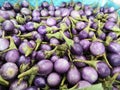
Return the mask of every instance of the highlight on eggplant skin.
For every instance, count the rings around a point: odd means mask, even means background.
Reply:
[[[80,89],[89,90],[93,89],[100,88],[99,90],[120,90],[120,84],[119,86],[120,80],[120,17],[118,13],[118,10],[113,7],[93,7],[90,5],[86,5],[81,2],[74,2],[74,0],[71,0],[71,2],[62,2],[59,6],[55,6],[52,0],[50,2],[44,1],[39,4],[37,0],[35,6],[31,6],[28,0],[24,0],[20,1],[19,0],[14,4],[6,0],[0,8],[0,90],[71,90]]]

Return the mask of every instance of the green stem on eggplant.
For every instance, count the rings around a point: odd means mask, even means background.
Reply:
[[[71,28],[75,28],[76,27],[74,23],[77,23],[77,21],[73,21],[73,18],[72,20],[70,16],[69,18],[71,22]]]
[[[25,71],[29,68],[29,64],[21,64],[20,67],[20,73],[24,72]]]
[[[25,54],[25,56],[29,56],[32,52],[34,49],[35,48],[32,48],[27,45],[25,46],[27,47],[23,47],[23,50]]]
[[[53,33],[55,31],[60,30],[60,28],[52,27],[46,26],[46,29],[47,33]]]
[[[103,42],[103,41],[97,38],[96,37],[95,33],[92,38],[93,43],[95,41]]]
[[[30,38],[36,34],[38,33],[35,31],[27,33],[26,34],[18,35],[20,38]]]
[[[75,20],[73,17],[69,16],[69,19],[70,19],[71,23],[77,23],[77,22],[80,22],[78,20]],[[74,24],[73,24],[74,25]],[[74,27],[75,27],[75,26]]]
[[[96,70],[96,66],[99,61],[91,60],[86,60],[74,59],[73,62],[82,62],[87,64],[95,68]]]
[[[58,45],[57,46],[57,50],[62,51],[66,51],[68,48],[67,44],[65,42],[64,44]]]
[[[107,64],[111,69],[112,67],[108,61],[107,56],[106,58],[106,53],[104,53],[103,56],[104,59]]]
[[[69,47],[70,49],[71,47],[72,45],[73,47],[74,41],[66,37],[62,31],[60,31],[61,34],[64,39]]]
[[[57,46],[52,50],[43,52],[45,53],[45,58],[50,58],[53,53],[57,50]]]
[[[86,16],[82,16],[80,20],[84,21],[89,22],[89,21]]]
[[[115,25],[112,29],[112,31],[119,32],[120,32],[120,28],[119,27]]]
[[[53,38],[54,37],[58,39],[62,40],[63,38],[60,32],[57,32],[53,34],[46,34],[48,38]]]
[[[103,84],[106,89],[111,90],[112,90],[112,86],[114,82],[120,73],[117,73],[115,74],[107,80],[103,83],[105,84]]]
[[[113,39],[111,38],[113,37],[107,36],[106,38],[105,45],[108,46]]]
[[[60,27],[62,30],[63,31],[67,30],[68,28],[67,24],[65,23],[60,23]]]
[[[8,37],[4,37],[10,40],[10,43],[9,48],[1,52],[0,53],[4,53],[8,51],[13,49],[17,49],[17,48],[12,37],[10,36],[6,36]]]
[[[69,49],[68,51],[68,55],[70,62],[73,62],[71,55],[71,53]]]
[[[37,51],[42,41],[39,39],[38,39],[35,41],[36,43],[35,51]]]
[[[26,76],[34,74],[32,75],[36,75],[39,69],[39,67],[37,66],[33,66],[32,68],[24,72],[19,75],[18,74],[18,78],[21,78]]]
[[[26,19],[21,16],[17,15],[16,17],[16,21],[21,24],[24,24],[26,20]]]
[[[57,45],[57,50],[55,52],[57,56],[61,56],[65,55],[66,52],[68,48],[68,46],[65,42],[65,44]]]
[[[78,82],[77,84],[67,90],[73,90],[77,89],[78,85]]]
[[[66,76],[64,75],[62,80],[60,86],[63,86],[66,79]]]
[[[24,79],[24,77],[20,78],[19,77],[17,84],[19,85]]]
[[[67,89],[67,86],[64,84],[66,80],[66,76],[64,75],[62,79],[61,83],[59,87],[60,90],[64,90]]]
[[[99,37],[102,33],[103,35],[103,31],[101,29],[101,23],[99,19],[98,24],[98,26],[97,33]]]
[[[4,22],[5,20],[1,15],[0,18],[0,23]]]
[[[49,90],[50,88],[47,84],[44,89],[43,87],[42,90]],[[40,90],[41,90],[41,89],[40,88]]]
[[[0,74],[0,84],[3,85],[8,86],[9,84],[8,80],[7,82]]]
[[[30,86],[31,86],[36,75],[30,75],[30,77],[28,81],[29,85]]]

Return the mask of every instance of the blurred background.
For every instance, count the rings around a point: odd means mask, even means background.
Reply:
[[[33,6],[37,5],[36,4],[36,1],[38,1],[38,4],[41,4],[41,2],[46,1],[50,3],[52,1],[53,1],[53,2],[55,6],[59,6],[62,2],[72,2],[70,1],[78,2],[79,1],[85,4],[87,4],[92,6],[96,6],[107,7],[114,7],[116,9],[120,8],[120,1],[119,0],[26,0]],[[0,5],[1,5],[5,2],[9,2],[13,4],[18,2],[18,1],[22,2],[24,0],[0,0]]]

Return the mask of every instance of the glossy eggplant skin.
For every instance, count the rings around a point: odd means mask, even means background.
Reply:
[[[119,54],[108,54],[108,58],[109,62],[112,66],[116,67],[120,65],[120,59]]]

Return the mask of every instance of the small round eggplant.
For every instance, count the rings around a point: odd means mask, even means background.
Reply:
[[[49,86],[54,87],[59,85],[61,80],[61,76],[57,73],[53,72],[49,74],[47,78],[47,82]],[[53,79],[54,78],[56,79]]]
[[[64,73],[65,73],[69,70],[70,66],[70,63],[65,59],[62,58],[58,59],[56,62],[55,60],[54,67],[55,71],[61,74]]]
[[[15,78],[18,73],[18,68],[16,64],[11,62],[6,62],[8,63],[3,64],[1,68],[0,67],[1,71],[1,74],[3,78],[9,80]]]
[[[87,81],[91,83],[97,82],[95,81],[98,79],[98,75],[96,70],[94,68],[87,66],[89,67],[84,67],[81,72],[82,78]]]

